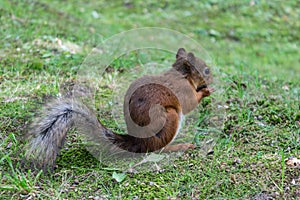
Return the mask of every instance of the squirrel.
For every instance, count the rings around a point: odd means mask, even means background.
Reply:
[[[42,168],[53,167],[59,152],[62,147],[68,132],[71,128],[76,128],[82,131],[89,130],[96,131],[104,141],[113,144],[118,148],[129,152],[138,153],[143,153],[152,152],[163,149],[164,152],[181,151],[195,148],[194,144],[188,143],[170,145],[178,133],[184,116],[197,107],[202,98],[209,96],[215,90],[207,86],[213,81],[211,70],[204,61],[194,56],[192,52],[187,53],[184,48],[179,48],[176,55],[176,60],[171,69],[159,76],[143,76],[132,83],[126,93],[124,100],[124,115],[128,133],[124,135],[117,134],[105,127],[97,118],[93,111],[86,105],[80,101],[73,98],[62,98],[48,104],[43,111],[41,117],[35,119],[27,136],[28,138],[26,157],[28,159],[34,159],[36,165]]]

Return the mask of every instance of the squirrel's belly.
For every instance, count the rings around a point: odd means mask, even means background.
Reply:
[[[169,144],[170,144],[175,140],[181,129],[184,119],[184,116],[181,111],[179,114],[179,122],[177,130],[174,136]]]

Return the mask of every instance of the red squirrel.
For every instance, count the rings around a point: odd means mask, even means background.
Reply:
[[[209,67],[200,59],[196,57],[191,52],[187,53],[184,48],[179,48],[176,56],[176,60],[171,69],[161,75],[155,76],[144,76],[134,81],[129,87],[124,99],[124,115],[128,131],[128,135],[123,135],[117,134],[110,130],[100,123],[93,111],[80,101],[72,98],[59,99],[47,105],[40,118],[35,119],[28,134],[29,140],[27,147],[26,157],[34,160],[37,166],[43,167],[53,167],[55,163],[57,155],[62,147],[68,131],[72,128],[77,128],[83,130],[81,126],[90,126],[100,134],[105,142],[110,142],[118,148],[129,152],[138,153],[145,153],[160,150],[167,151],[178,151],[182,150],[193,149],[194,145],[189,143],[170,145],[178,133],[182,122],[183,116],[196,108],[201,99],[210,95],[214,90],[207,85],[212,83],[212,74]]]

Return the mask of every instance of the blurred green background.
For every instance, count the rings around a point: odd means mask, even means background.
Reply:
[[[87,1],[9,0],[0,0],[0,138],[2,142],[0,148],[0,195],[5,199],[35,198],[40,199],[99,199],[103,198],[146,199],[184,199],[292,199],[300,198],[299,169],[289,167],[284,160],[291,156],[300,157],[299,133],[300,115],[299,109],[300,71],[300,1],[259,0],[223,1],[219,0],[191,1],[109,1],[93,0]],[[23,154],[19,152],[23,145],[22,136],[41,104],[60,94],[61,90],[74,82],[81,63],[91,50],[104,40],[119,32],[142,27],[159,27],[173,29],[189,36],[201,44],[213,58],[215,63],[226,76],[224,83],[224,98],[228,107],[225,122],[213,154],[203,157],[196,151],[191,151],[167,168],[157,172],[148,173],[128,174],[120,183],[112,174],[116,171],[107,170],[87,152],[73,132],[66,143],[67,150],[63,151],[57,163],[58,167],[52,174],[44,175],[22,170],[20,163]],[[112,66],[117,69],[136,67],[139,63],[131,53],[132,59],[115,61]],[[208,99],[202,105],[209,113],[214,111]],[[100,98],[110,92],[108,88],[99,88]],[[202,129],[206,126],[200,120],[196,128]],[[110,124],[109,120],[101,119]]]

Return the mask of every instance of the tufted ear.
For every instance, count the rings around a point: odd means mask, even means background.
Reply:
[[[179,48],[176,55],[176,59],[183,58],[187,57],[186,56],[186,52],[184,48]]]
[[[187,60],[191,65],[195,65],[195,59],[196,61],[194,54],[190,52],[187,54]]]
[[[186,75],[191,73],[191,68],[195,67],[193,66],[195,62],[195,58],[192,52],[187,54],[184,48],[179,48],[176,57],[176,61],[173,65],[173,66],[176,70],[182,74]]]

